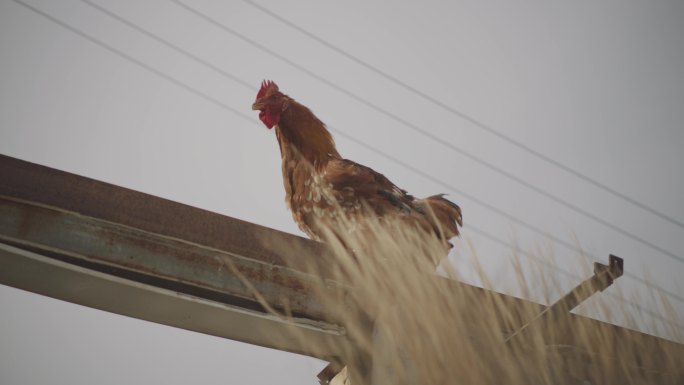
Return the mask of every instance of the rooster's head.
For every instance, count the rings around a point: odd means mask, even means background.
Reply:
[[[255,101],[252,106],[252,110],[260,110],[259,118],[269,129],[279,123],[282,112],[288,108],[289,103],[289,99],[287,96],[280,92],[278,87],[273,81],[267,80],[269,81],[264,80],[258,93]]]

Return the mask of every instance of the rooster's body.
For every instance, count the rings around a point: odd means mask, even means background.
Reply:
[[[338,232],[362,232],[368,222],[401,221],[410,226],[433,233],[447,245],[449,239],[459,234],[458,226],[462,224],[461,210],[457,205],[437,195],[422,199],[417,199],[398,187],[383,175],[369,168],[341,157],[336,148],[332,137],[321,121],[306,107],[281,93],[273,82],[264,82],[252,109],[261,110],[260,119],[269,128],[275,127],[282,158],[282,171],[287,203],[298,226],[313,239],[324,241],[336,235],[343,240],[346,235]]]

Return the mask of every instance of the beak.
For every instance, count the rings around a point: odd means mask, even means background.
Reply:
[[[252,104],[252,110],[259,110],[263,109],[263,108],[265,104],[263,102],[257,101]]]

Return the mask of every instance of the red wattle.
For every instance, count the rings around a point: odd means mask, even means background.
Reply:
[[[270,129],[277,124],[278,120],[279,120],[279,116],[271,114],[269,114],[262,110],[259,114],[259,119],[263,122],[266,127]]]

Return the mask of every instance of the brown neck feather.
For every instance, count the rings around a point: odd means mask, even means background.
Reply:
[[[292,99],[289,99],[289,107],[284,111],[276,128],[276,132],[283,158],[295,157],[300,156],[304,158],[312,165],[325,163],[329,159],[341,158],[336,149],[334,141],[330,133],[322,122],[306,107],[298,103]]]

